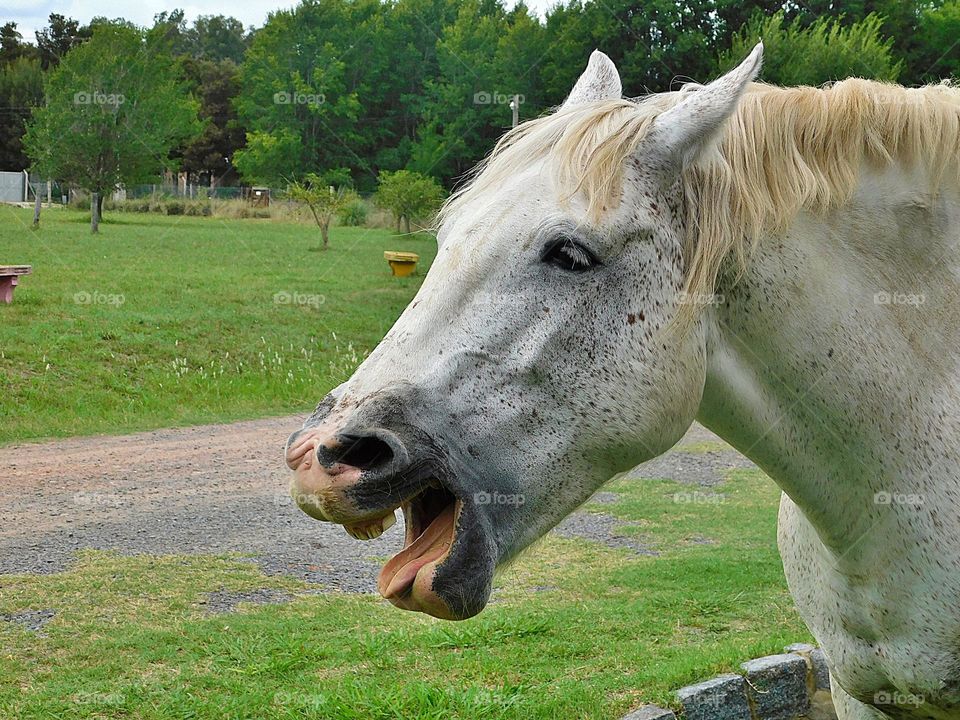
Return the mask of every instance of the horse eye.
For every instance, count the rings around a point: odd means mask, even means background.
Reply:
[[[563,237],[550,241],[547,245],[542,256],[542,261],[570,272],[583,272],[599,264],[594,255],[586,248],[576,241],[568,237]]]

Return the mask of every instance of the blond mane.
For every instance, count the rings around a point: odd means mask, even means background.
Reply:
[[[692,299],[711,296],[724,259],[733,256],[742,270],[753,247],[763,235],[785,231],[802,208],[821,215],[848,202],[856,188],[862,164],[921,163],[928,171],[934,192],[948,171],[960,178],[960,90],[943,83],[916,89],[853,78],[822,88],[804,87],[782,88],[756,83],[750,85],[712,150],[704,153],[681,174],[687,217],[687,293]],[[507,133],[473,174],[471,182],[448,200],[440,214],[441,221],[466,205],[491,193],[520,168],[545,160],[554,175],[561,203],[581,191],[587,202],[587,219],[595,222],[619,204],[624,160],[642,144],[654,119],[695,87],[652,96],[637,102],[621,99],[573,106],[525,123]]]

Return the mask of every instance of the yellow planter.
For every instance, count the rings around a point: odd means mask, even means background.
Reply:
[[[384,256],[391,268],[393,275],[397,277],[407,277],[413,273],[420,257],[415,253],[395,251],[385,251]]]

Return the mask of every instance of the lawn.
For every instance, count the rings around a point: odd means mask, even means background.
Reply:
[[[0,614],[42,609],[58,611],[40,635],[10,623],[0,623],[0,718],[334,718],[347,720],[615,718],[643,701],[674,705],[673,689],[736,668],[745,659],[781,651],[787,643],[809,640],[786,589],[774,539],[778,489],[758,471],[730,471],[715,503],[676,503],[674,493],[691,489],[668,481],[616,481],[608,488],[620,494],[619,502],[594,507],[635,523],[640,539],[661,554],[654,558],[590,542],[550,537],[533,548],[499,578],[492,604],[476,618],[454,624],[397,610],[372,595],[317,594],[298,580],[265,576],[243,558],[204,556],[126,557],[86,550],[67,573],[0,577]],[[210,615],[203,601],[209,591],[282,589],[294,598],[287,604],[241,607],[240,612]]]
[[[277,222],[109,213],[99,235],[90,235],[87,215],[71,211],[46,211],[39,233],[30,230],[31,211],[0,206],[0,264],[33,264],[33,274],[22,279],[13,304],[0,306],[0,442],[224,421],[308,410],[349,373],[385,333],[412,297],[435,253],[435,240],[428,235],[398,236],[384,230],[334,227],[329,251],[318,251],[319,233],[309,225]],[[382,254],[386,249],[418,252],[422,259],[418,277],[394,279]]]

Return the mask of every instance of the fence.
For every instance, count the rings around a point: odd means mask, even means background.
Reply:
[[[153,197],[196,199],[237,199],[245,197],[250,188],[231,186],[218,186],[211,188],[207,185],[188,183],[184,184],[172,183],[159,183],[130,186],[122,190],[118,194],[121,198],[134,199]]]
[[[0,172],[0,202],[27,202],[27,174],[24,170],[19,172]]]
[[[35,193],[39,193],[42,202],[51,203],[49,202],[65,203],[68,190],[58,182],[45,180],[37,175],[28,175],[27,171],[6,171],[0,173],[0,202],[15,203],[33,202],[36,197]]]

